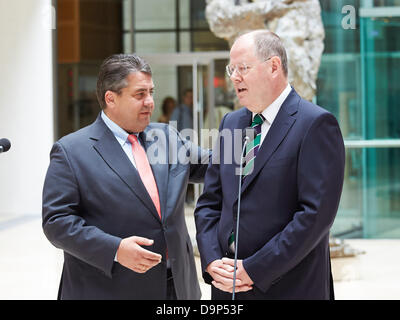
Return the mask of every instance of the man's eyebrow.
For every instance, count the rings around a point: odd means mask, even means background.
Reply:
[[[149,88],[151,89],[143,88],[139,88],[134,91],[134,93],[145,92],[149,90],[150,91],[154,91],[154,87]]]

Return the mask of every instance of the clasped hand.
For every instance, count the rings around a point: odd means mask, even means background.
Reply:
[[[232,293],[233,289],[234,267],[234,260],[227,258],[222,258],[222,259],[211,262],[208,266],[206,270],[211,276],[213,279],[212,284],[218,289],[223,291]],[[249,276],[243,266],[243,260],[238,260],[237,265],[235,287],[235,292],[243,292],[251,290],[254,283]]]

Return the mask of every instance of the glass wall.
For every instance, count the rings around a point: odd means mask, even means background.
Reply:
[[[397,40],[400,33],[400,1],[321,1],[322,15],[326,33],[325,48],[318,79],[317,103],[335,114],[340,124],[346,143],[346,161],[345,182],[338,214],[332,229],[332,235],[347,237],[383,238],[400,238],[400,142],[399,137],[400,131],[400,44]],[[342,7],[351,4],[356,10],[356,25],[354,29],[345,29],[342,25]]]
[[[96,118],[100,110],[96,96],[96,86],[98,71],[102,61],[111,54],[122,52],[121,23],[122,0],[102,0],[98,1],[88,0],[73,1],[69,0],[57,0],[57,7],[57,71],[57,121],[56,136],[59,138],[69,133],[77,130],[93,122]]]
[[[160,53],[168,53],[202,51],[219,51],[228,49],[227,42],[214,36],[209,29],[205,16],[205,0],[59,0],[57,11],[58,62],[57,121],[57,137],[61,137],[94,121],[100,110],[95,93],[98,69],[102,61],[109,55],[122,52],[129,53],[135,52],[141,55]],[[184,67],[152,65],[156,87],[155,98],[156,107],[152,120],[157,121],[159,116],[163,99],[171,95],[178,103],[185,89],[192,87],[192,67]],[[219,77],[224,74],[224,67],[216,63],[215,77]],[[208,75],[203,73],[204,82],[203,87],[207,87]],[[222,77],[215,80],[222,89],[221,81]],[[202,100],[207,101],[205,96]]]
[[[209,29],[205,14],[206,1],[202,0],[123,0],[124,16],[124,52],[135,52],[142,55],[158,53],[190,52],[205,51],[215,51],[228,50],[227,42],[214,36]],[[158,64],[152,65],[154,82],[156,87],[155,96],[156,109],[153,115],[153,122],[159,118],[162,102],[166,96],[171,96],[179,103],[184,91],[193,87],[192,80],[192,66],[163,66]],[[221,74],[220,70],[216,69],[216,74]],[[205,72],[203,79],[208,79]],[[207,87],[206,82],[203,87]]]

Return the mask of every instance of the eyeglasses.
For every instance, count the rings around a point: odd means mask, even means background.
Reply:
[[[247,65],[246,63],[238,63],[238,64],[234,66],[230,65],[227,65],[226,68],[227,75],[230,77],[233,75],[235,71],[241,76],[243,76],[247,74],[252,67]],[[262,62],[265,62],[271,59],[273,57],[271,57]]]

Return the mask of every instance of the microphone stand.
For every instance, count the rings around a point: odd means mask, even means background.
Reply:
[[[235,244],[234,265],[233,283],[232,300],[235,300],[235,290],[236,286],[235,284],[236,280],[237,258],[238,250],[239,228],[240,213],[241,197],[241,189],[242,183],[243,167],[244,153],[248,142],[249,142],[250,138],[246,135],[244,139],[244,143],[241,155],[241,159],[239,171],[239,177],[238,198],[238,205],[237,214],[236,233]]]

